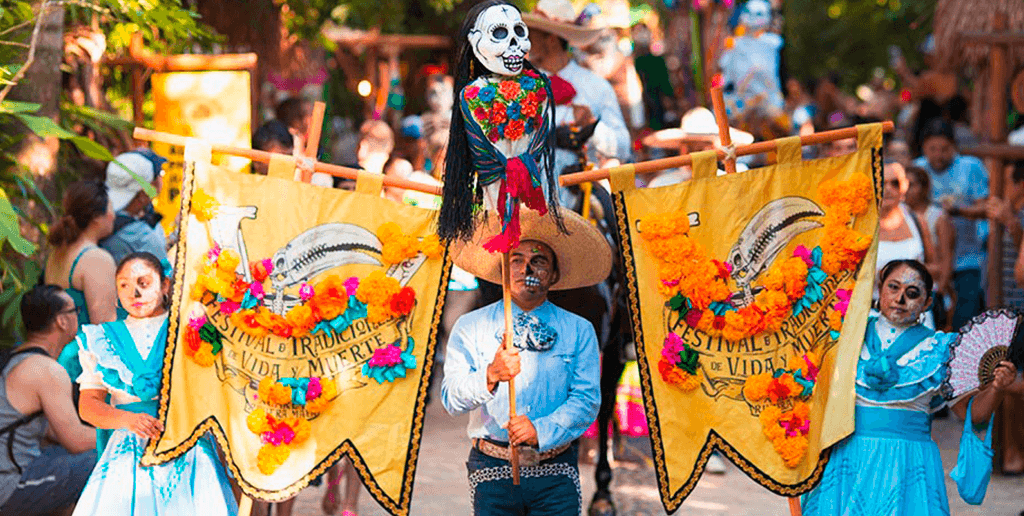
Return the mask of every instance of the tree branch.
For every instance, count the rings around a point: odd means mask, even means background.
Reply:
[[[40,6],[39,16],[34,27],[29,45],[27,59],[18,72],[11,80],[9,84],[0,91],[0,102],[2,102],[14,87],[25,75],[29,67],[33,64],[41,27],[51,5],[51,0],[44,0]]]

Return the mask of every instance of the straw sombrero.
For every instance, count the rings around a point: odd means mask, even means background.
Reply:
[[[717,146],[720,142],[717,124],[713,113],[705,107],[697,107],[689,111],[683,116],[680,127],[661,130],[650,134],[642,140],[642,144],[648,147],[678,150],[683,145],[689,143],[711,143]],[[729,132],[732,143],[736,145],[747,145],[754,142],[754,136],[750,133],[730,127]]]
[[[577,214],[564,208],[558,208],[569,234],[560,233],[553,218],[523,207],[520,213],[521,241],[533,240],[542,242],[551,247],[555,254],[559,273],[559,281],[552,286],[551,290],[564,290],[590,286],[605,280],[610,273],[612,264],[612,251],[604,236],[591,224]],[[454,265],[476,276],[492,283],[501,284],[501,254],[489,252],[482,247],[482,243],[501,231],[501,217],[489,211],[478,225],[471,240],[453,247]]]
[[[535,29],[550,33],[565,39],[571,46],[579,48],[588,46],[597,40],[601,34],[604,27],[590,26],[584,26],[577,23],[578,16],[570,0],[540,0],[532,12],[522,13],[522,19],[530,29]]]

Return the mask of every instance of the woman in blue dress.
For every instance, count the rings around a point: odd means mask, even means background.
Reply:
[[[78,380],[81,385],[80,416],[98,428],[113,431],[78,503],[74,515],[134,516],[139,515],[236,515],[237,507],[225,471],[208,439],[203,439],[193,448],[173,461],[154,467],[143,467],[139,464],[149,438],[156,438],[162,429],[162,423],[155,417],[167,338],[167,313],[166,306],[169,284],[159,260],[149,253],[136,253],[126,257],[118,267],[115,279],[118,297],[130,315],[126,320],[84,326],[77,339],[83,371]]]
[[[931,414],[948,404],[940,392],[947,370],[947,364],[956,335],[929,330],[920,323],[921,315],[931,306],[932,278],[923,264],[912,260],[894,260],[879,272],[879,316],[870,318],[856,373],[855,432],[835,446],[820,484],[803,499],[803,515],[810,516],[932,516],[950,514],[939,447],[931,438]],[[954,412],[963,419],[969,399],[973,396],[972,419],[975,424],[985,424],[1016,376],[1016,368],[1010,362],[1002,362],[996,370],[995,380],[978,391],[965,395],[951,403]]]

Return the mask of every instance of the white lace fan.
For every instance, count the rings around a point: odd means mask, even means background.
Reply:
[[[953,399],[971,391],[991,381],[994,376],[994,372],[1000,361],[1006,360],[1010,352],[1010,346],[1021,333],[1021,324],[1024,319],[1024,313],[1010,308],[1000,308],[987,311],[975,317],[961,329],[951,352],[947,379],[943,387],[944,393],[948,399]]]

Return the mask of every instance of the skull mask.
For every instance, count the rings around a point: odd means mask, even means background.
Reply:
[[[767,28],[771,22],[772,16],[772,11],[771,4],[766,0],[749,0],[745,5],[740,16],[740,23],[753,30],[761,30]]]
[[[497,5],[488,8],[481,12],[468,36],[468,40],[476,57],[490,72],[500,75],[516,75],[522,71],[524,58],[531,48],[527,26],[524,23],[518,10],[510,5]]]

